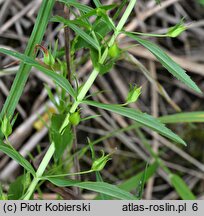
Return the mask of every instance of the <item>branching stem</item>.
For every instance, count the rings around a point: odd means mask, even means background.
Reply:
[[[52,142],[40,165],[37,171],[36,175],[37,177],[33,179],[33,180],[24,198],[24,200],[29,200],[32,195],[35,190],[35,189],[47,166],[55,151],[55,147],[53,142]],[[108,51],[109,47],[113,45],[117,37],[120,33],[123,28],[123,27],[131,13],[137,1],[138,0],[130,0],[129,4],[126,9],[117,26],[115,32],[111,38],[108,44],[108,46],[103,53],[101,58],[99,61],[102,65],[106,59],[108,55]],[[95,68],[94,68],[87,81],[86,81],[79,94],[76,101],[73,104],[70,110],[70,113],[74,113],[78,107],[81,102],[84,98],[91,87],[99,74],[99,71]],[[70,114],[68,113],[60,129],[60,132],[63,132],[64,128],[69,124],[69,118]]]

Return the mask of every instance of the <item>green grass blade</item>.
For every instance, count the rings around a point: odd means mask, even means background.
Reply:
[[[110,111],[129,118],[136,121],[137,122],[144,126],[148,127],[153,130],[174,141],[182,144],[185,145],[185,143],[179,136],[174,133],[169,129],[165,127],[165,125],[161,123],[161,122],[149,115],[145,113],[143,113],[134,109],[125,107],[122,107],[118,105],[107,104],[103,104],[98,102],[90,101],[83,101],[82,103],[88,104],[88,105],[96,107]]]
[[[58,22],[63,23],[63,24],[68,26],[69,27],[78,35],[82,38],[88,43],[95,48],[95,49],[100,50],[100,46],[97,41],[93,39],[90,35],[85,32],[76,25],[73,22],[63,18],[63,17],[58,16],[54,16],[51,20],[53,22]]]
[[[20,154],[17,151],[7,144],[4,144],[0,139],[0,151],[1,151],[7,155],[18,163],[34,176],[35,176],[35,171],[31,164]]]
[[[181,67],[168,56],[163,50],[153,43],[147,40],[142,39],[139,37],[135,36],[135,35],[128,32],[125,32],[126,35],[135,40],[150,51],[169,72],[179,80],[195,91],[199,93],[202,93],[198,86],[192,80]]]
[[[148,180],[150,178],[154,175],[158,167],[158,165],[156,162],[152,164],[146,169],[146,171],[142,171],[134,176],[125,181],[121,184],[118,187],[124,190],[129,191],[136,189],[136,188],[139,184],[144,174],[144,172],[146,172],[145,178],[144,181],[145,184]]]
[[[49,20],[51,12],[55,2],[55,0],[51,0],[47,1],[48,0],[43,0],[36,20],[35,25],[28,43],[27,47],[25,51],[25,55],[30,57],[33,58],[35,57],[34,52],[34,51],[36,44],[40,44],[44,35],[45,29],[46,31],[47,24]],[[22,62],[20,66],[19,70],[16,76],[9,94],[6,101],[0,114],[0,120],[6,113],[8,116],[12,116],[15,109],[18,103],[20,97],[23,91],[25,84],[27,80],[32,66],[26,64]]]
[[[195,112],[188,112],[180,113],[164,116],[157,118],[163,123],[193,123],[204,122],[204,112],[202,111],[199,111]]]
[[[2,53],[13,56],[14,57],[18,58],[18,59],[31,67],[34,67],[45,74],[51,78],[59,85],[68,93],[74,98],[76,97],[75,92],[68,80],[58,74],[54,71],[48,69],[41,65],[36,61],[34,59],[27,56],[23,54],[9,50],[8,50],[1,48],[0,49],[0,53]]]
[[[88,190],[94,191],[96,192],[105,194],[118,199],[125,200],[136,200],[136,197],[131,194],[128,192],[117,187],[118,186],[113,185],[103,182],[81,182],[74,180],[63,179],[57,178],[50,178],[52,177],[44,179],[48,180],[55,185],[59,186],[60,187],[69,187],[73,186]]]
[[[195,196],[191,191],[186,183],[184,182],[182,178],[175,174],[170,174],[170,176],[169,177],[172,185],[175,189],[176,191],[183,200],[195,200],[196,198]]]

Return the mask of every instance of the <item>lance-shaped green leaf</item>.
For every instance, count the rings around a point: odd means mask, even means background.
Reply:
[[[125,32],[126,35],[135,40],[150,51],[169,72],[179,80],[195,91],[199,93],[202,93],[198,86],[192,80],[181,67],[168,56],[163,50],[153,43],[147,40],[142,39],[139,37],[133,34],[134,33]]]
[[[1,151],[7,155],[18,163],[34,176],[35,176],[35,171],[31,164],[20,154],[17,151],[7,144],[4,144],[0,139],[0,151]]]
[[[187,123],[204,122],[204,113],[203,111],[199,111],[197,112],[192,112],[180,113],[164,116],[158,118],[161,122],[166,123]]]
[[[122,107],[118,105],[107,104],[103,104],[98,102],[92,101],[83,101],[82,103],[88,104],[88,105],[96,107],[110,111],[121,115],[129,118],[136,121],[137,122],[142,125],[150,128],[155,131],[156,131],[166,137],[174,141],[185,145],[185,142],[177,135],[170,130],[171,129],[166,128],[164,124],[163,124],[159,121],[151,116],[147,114],[131,108],[123,107]]]
[[[196,198],[195,196],[191,191],[188,186],[183,180],[181,177],[175,174],[170,174],[169,179],[170,177],[170,181],[172,185],[175,189],[176,191],[183,200],[195,200]]]
[[[75,180],[67,179],[63,179],[54,177],[44,178],[55,185],[56,185],[60,187],[72,187],[70,186],[78,187],[84,189],[93,191],[111,196],[112,197],[123,200],[136,200],[136,197],[131,194],[128,192],[117,187],[118,186],[113,185],[103,182],[90,182],[92,181],[86,182],[80,182]]]
[[[43,66],[33,59],[23,54],[9,50],[1,48],[0,49],[0,53],[3,53],[14,57],[18,59],[26,64],[27,64],[34,67],[45,74],[51,78],[58,84],[68,93],[73,97],[75,98],[75,92],[71,85],[68,81],[68,80],[61,76],[55,72],[51,70],[50,70]]]

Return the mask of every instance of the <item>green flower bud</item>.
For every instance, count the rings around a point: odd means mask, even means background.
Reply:
[[[103,169],[108,161],[111,160],[110,155],[111,154],[109,154],[105,156],[104,151],[102,151],[102,156],[94,161],[91,168],[93,171],[99,171],[103,170]]]
[[[43,52],[44,56],[44,63],[50,66],[53,66],[55,62],[55,59],[54,58],[48,49],[43,46],[39,44],[36,44],[35,49],[35,53],[36,53],[38,48]]]
[[[181,22],[176,25],[168,29],[167,36],[171,37],[175,37],[179,36],[182,32],[186,30],[187,28],[183,23],[183,21],[179,21]]]
[[[115,43],[110,47],[108,52],[110,57],[115,58],[119,57],[119,56],[121,52],[120,48],[118,47],[116,43]]]
[[[80,117],[80,113],[78,112],[74,112],[76,113],[72,113],[69,118],[70,123],[75,126],[78,125],[81,119]]]
[[[143,87],[139,87],[139,88],[136,86],[133,87],[132,86],[129,92],[126,100],[126,104],[132,103],[136,102],[141,93],[141,88]]]
[[[53,66],[55,64],[55,60],[51,53],[48,51],[46,52],[44,52],[44,63],[50,66]]]
[[[10,118],[9,118],[5,115],[2,121],[1,126],[1,130],[5,137],[8,138],[8,137],[12,132],[12,126],[10,122]]]

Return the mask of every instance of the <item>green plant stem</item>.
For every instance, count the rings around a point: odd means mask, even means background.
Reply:
[[[130,15],[130,14],[132,11],[137,1],[138,0],[131,0],[127,8],[126,9],[126,10],[119,22],[116,29],[118,32],[119,34],[119,30],[120,32],[128,19]]]
[[[132,34],[144,36],[151,37],[171,37],[169,35],[165,34],[157,34],[149,33],[135,32],[131,32]]]
[[[24,198],[24,200],[29,200],[33,193],[38,183],[38,182],[42,176],[47,166],[55,151],[55,147],[54,143],[51,143],[51,144],[42,161],[41,162],[39,167],[36,173],[36,175],[33,180],[28,189],[26,194]]]
[[[129,16],[137,1],[138,0],[131,0],[126,10],[118,24],[116,28],[116,30],[114,34],[111,38],[108,44],[108,46],[105,50],[100,60],[99,59],[99,63],[103,64],[106,58],[107,58],[108,52],[109,47],[111,47],[116,39],[118,35],[122,29]],[[85,83],[78,96],[77,99],[72,106],[70,110],[70,113],[74,113],[81,102],[84,98],[87,93],[97,77],[99,73],[99,72],[95,67],[89,78],[86,83]],[[60,134],[68,124],[69,122],[69,118],[70,114],[68,113],[60,129]]]
[[[70,176],[79,175],[91,173],[96,171],[92,170],[86,170],[88,171],[83,171],[74,173],[62,174],[49,176],[45,176],[41,177],[41,180],[45,180],[47,178],[61,177]]]
[[[70,113],[67,114],[59,132],[63,132],[64,128],[69,124],[69,118],[70,114],[75,112],[81,102],[84,98],[96,79],[99,74],[99,71],[95,68],[94,68],[91,74],[86,82],[82,88],[77,98],[77,99],[73,104],[70,110]],[[48,164],[54,153],[55,149],[54,143],[52,142],[40,165],[36,174],[38,173],[37,178],[34,178],[32,182],[24,199],[29,199],[32,195],[35,190],[35,188],[37,185]],[[137,1],[138,0],[131,0],[116,28],[116,31],[112,37],[108,45],[110,47],[114,42],[127,20]],[[108,47],[107,47],[104,52],[100,60],[98,61],[102,64],[105,60],[108,54]]]

